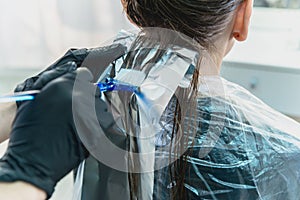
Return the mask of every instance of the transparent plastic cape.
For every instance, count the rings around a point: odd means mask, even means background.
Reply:
[[[100,77],[100,81],[108,77],[115,77],[123,69],[137,70],[143,72],[146,76],[140,87],[142,94],[126,92],[108,92],[102,97],[108,104],[116,122],[116,124],[103,132],[92,135],[79,135],[84,145],[99,162],[99,181],[100,199],[234,199],[298,199],[300,195],[300,155],[300,125],[292,120],[269,107],[243,88],[216,75],[208,73],[200,73],[210,64],[207,53],[184,36],[160,30],[147,31],[136,34],[122,31],[113,42],[125,45],[128,49],[128,53],[110,65]],[[191,89],[196,80],[196,91]],[[195,81],[195,73],[200,74]]]

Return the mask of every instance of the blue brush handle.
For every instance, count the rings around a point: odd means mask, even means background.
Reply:
[[[9,102],[23,101],[32,100],[34,99],[35,95],[39,93],[41,91],[37,90],[29,90],[31,91],[19,92],[12,95],[0,96],[0,103]]]
[[[137,93],[139,91],[139,87],[125,83],[119,81],[112,78],[106,78],[106,79],[105,83],[97,83],[98,87],[99,87],[101,92],[114,91],[124,91],[133,92]]]
[[[139,93],[139,87],[135,86],[125,83],[118,81],[112,78],[107,78],[105,82],[103,83],[96,83],[96,84],[99,88],[101,92],[114,91],[126,91],[130,92]],[[7,102],[24,101],[33,100],[35,97],[40,91],[38,90],[31,90],[33,91],[28,91],[16,93],[12,95],[2,96],[0,96],[0,103]]]
[[[0,103],[9,102],[25,101],[32,100],[34,99],[35,95],[32,94],[28,95],[19,95],[18,94],[14,95],[4,96],[0,97]]]

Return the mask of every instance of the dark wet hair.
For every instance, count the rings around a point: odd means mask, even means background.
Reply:
[[[200,44],[201,48],[209,49],[214,46],[213,44],[215,37],[223,33],[231,21],[232,13],[243,0],[122,0],[124,8],[129,20],[141,28],[157,27],[169,29],[182,33]],[[196,117],[198,83],[201,57],[198,64],[195,68],[189,89],[178,88],[176,92],[176,97],[182,99],[182,102],[188,102],[187,105],[180,105],[177,99],[174,113],[173,127],[172,136],[172,140],[176,140],[176,137],[181,137],[177,133],[179,129],[184,127],[184,119]],[[169,181],[173,184],[170,196],[171,199],[189,199],[185,186],[185,181],[189,179],[188,175],[189,169],[187,161],[191,152],[188,150],[177,160],[173,163],[169,165]],[[125,65],[131,66],[136,56],[141,57],[133,52],[125,59]],[[134,194],[138,184],[137,179],[132,176],[131,179],[132,199],[134,199]],[[153,58],[153,60],[159,60],[165,52],[161,50]],[[141,46],[144,40],[141,38],[132,46],[136,47]],[[197,129],[198,124],[193,124],[194,127],[185,127],[190,130],[183,130],[188,132],[192,129]],[[179,142],[185,145],[189,142],[184,139]],[[151,50],[146,50],[143,54],[148,55]],[[172,146],[171,144],[170,153],[171,153]]]
[[[182,33],[196,40],[204,47],[208,47],[213,37],[223,32],[230,20],[230,17],[232,13],[242,0],[122,0],[125,11],[129,19],[139,27],[158,27],[171,29]]]

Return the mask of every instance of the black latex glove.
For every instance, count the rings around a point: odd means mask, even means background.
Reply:
[[[13,127],[7,151],[5,155],[0,161],[0,181],[8,182],[20,180],[30,183],[45,191],[49,198],[52,194],[56,183],[74,168],[78,166],[82,160],[88,156],[88,152],[82,144],[77,133],[78,126],[82,127],[89,126],[84,133],[89,135],[102,130],[100,126],[107,130],[114,122],[112,115],[107,110],[106,103],[100,99],[100,93],[98,87],[92,83],[93,77],[88,69],[84,68],[80,68],[75,71],[68,73],[52,81],[45,86],[33,101],[26,102],[19,108],[17,114]],[[95,111],[100,118],[95,117],[89,113],[92,104]],[[74,116],[76,116],[76,125],[74,122]],[[96,127],[95,129],[90,127]]]
[[[38,74],[25,80],[24,82],[17,85],[14,91],[16,92],[29,91],[27,90],[41,89],[42,87],[41,85],[35,86],[34,85],[39,78],[40,78],[44,79],[44,77],[40,77],[46,72],[48,73],[44,81],[42,81],[44,85],[48,82],[46,80],[50,81],[64,74],[69,71],[73,65],[80,66],[82,62],[88,54],[88,50],[86,49],[70,49],[64,56],[54,63]],[[56,68],[60,68],[57,71]]]
[[[57,66],[57,67],[50,70],[47,70],[43,72],[39,75],[38,76],[27,79],[26,81],[16,86],[15,92],[25,91],[32,90],[39,90],[44,87],[47,83],[69,72],[76,70],[77,66],[75,62],[72,61],[71,63],[71,61],[67,63],[62,65]],[[24,101],[18,101],[16,102],[18,109]]]
[[[14,91],[19,92],[31,90],[39,90],[45,86],[49,82],[61,76],[66,73],[74,70],[82,65],[86,67],[91,71],[95,78],[94,82],[102,72],[101,67],[104,67],[108,65],[117,58],[124,55],[126,48],[119,44],[114,44],[108,46],[91,49],[70,49],[64,56],[37,75],[29,78],[24,81],[24,82],[17,85]],[[18,107],[24,102],[20,101],[16,103]]]
[[[41,92],[37,95],[33,101],[25,101],[18,109],[11,134],[9,145],[5,155],[0,161],[0,182],[24,181],[32,184],[45,191],[49,198],[52,194],[56,183],[71,170],[79,165],[80,162],[88,156],[88,153],[82,144],[78,136],[77,125],[88,134],[108,129],[114,122],[112,115],[107,110],[106,103],[99,98],[100,94],[96,87],[93,83],[95,79],[90,72],[91,71],[97,76],[113,61],[124,54],[126,48],[121,45],[116,44],[111,46],[98,48],[87,51],[86,55],[78,58],[68,55],[64,57],[37,76],[30,78],[22,84],[17,87],[16,91],[24,91],[34,89],[39,89],[33,85],[42,85]],[[80,65],[90,68],[90,71],[84,68],[80,68],[75,71],[67,73],[53,80],[59,74],[60,66],[64,69],[68,66],[72,65],[72,58],[78,67]],[[87,112],[85,108],[90,108],[91,103],[96,110],[96,117]],[[85,125],[93,125],[85,130]],[[74,114],[76,117],[76,126],[74,122]],[[87,58],[87,55],[89,59],[84,60],[83,57]],[[98,130],[92,130],[94,126]],[[77,86],[73,89],[75,82]]]

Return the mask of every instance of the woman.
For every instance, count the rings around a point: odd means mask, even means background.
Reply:
[[[64,126],[53,119],[56,134],[52,137],[46,137],[50,147],[58,147],[61,141],[65,141],[67,151],[69,155],[68,162],[51,155],[47,162],[51,167],[42,165],[39,160],[31,159],[30,169],[36,176],[41,175],[42,179],[33,181],[28,178],[26,159],[22,170],[9,166],[14,156],[15,145],[9,145],[7,156],[1,160],[0,180],[8,182],[7,174],[17,172],[18,176],[14,177],[11,181],[21,180],[32,184],[30,188],[40,194],[41,199],[51,196],[55,183],[71,169],[77,167],[80,161],[87,157],[86,149],[99,161],[99,172],[92,196],[97,199],[269,199],[296,199],[299,195],[298,171],[299,137],[296,133],[300,126],[271,109],[243,89],[218,77],[223,58],[230,50],[235,40],[244,41],[247,37],[252,7],[252,0],[188,1],[150,0],[146,1],[130,0],[122,0],[123,6],[131,22],[142,28],[141,34],[137,34],[131,42],[120,68],[141,71],[149,78],[154,69],[166,69],[159,63],[168,63],[168,57],[186,64],[185,54],[177,49],[198,51],[197,60],[182,75],[188,84],[178,83],[175,91],[170,92],[172,96],[163,109],[163,113],[155,118],[146,118],[138,96],[126,93],[106,93],[105,98],[116,121],[104,125],[102,116],[106,109],[98,109],[97,117],[104,132],[99,140],[93,140],[98,129],[94,127],[96,123],[77,124],[90,116],[90,112],[79,112],[87,109],[91,102],[87,100],[82,108],[79,102],[74,109],[66,112],[75,112],[75,118],[67,114],[57,121],[66,121],[74,118],[75,125],[71,123],[71,129],[58,130]],[[35,122],[40,115],[31,115],[49,104],[43,103],[48,95],[54,94],[53,87],[66,95],[76,80],[72,74],[59,78],[45,87],[35,103],[25,105],[20,108],[12,133],[16,136],[22,132],[31,132],[22,126],[30,115],[31,121]],[[109,165],[102,160],[100,147],[105,145],[103,135],[107,136],[116,146],[127,151],[126,158],[120,162],[128,171]],[[155,142],[155,158],[134,157],[135,153],[152,150],[153,146],[144,143],[136,134],[158,132],[159,142]],[[163,124],[163,129],[152,129],[148,132],[140,123],[144,123],[146,119],[157,120]],[[70,98],[61,97],[63,101],[54,101],[58,107],[50,115],[56,116],[63,107],[70,103]],[[153,31],[152,27],[170,29],[181,33],[172,37],[164,32]],[[32,125],[33,129],[41,124],[47,125],[49,113],[42,113],[45,118]],[[76,99],[83,96],[92,96],[92,92],[79,95],[92,90],[82,89],[75,93]],[[111,65],[110,75],[121,73],[116,62]],[[84,86],[92,78],[79,78]],[[20,138],[11,137],[12,144],[16,144]],[[83,189],[84,198],[91,199]],[[33,152],[33,156],[40,157],[39,152]],[[88,139],[83,132],[94,136]],[[36,134],[34,138],[39,138],[41,134]],[[108,113],[106,119],[112,118]],[[140,90],[147,88],[142,85]],[[69,144],[68,141],[77,141]],[[166,158],[168,164],[164,165]],[[171,54],[167,54],[171,48]],[[97,105],[101,107],[101,101]],[[119,117],[123,113],[125,117]]]

